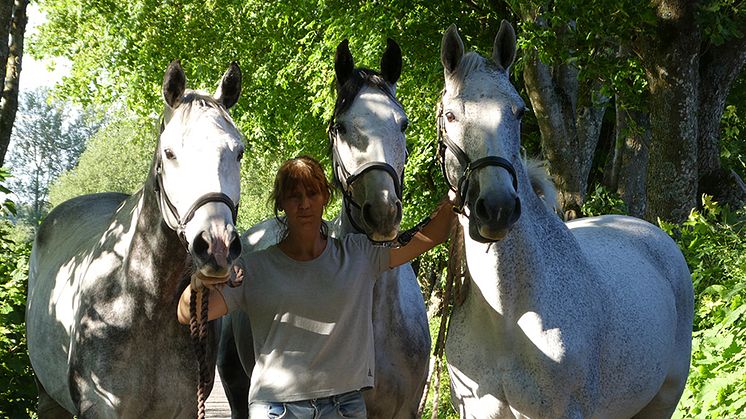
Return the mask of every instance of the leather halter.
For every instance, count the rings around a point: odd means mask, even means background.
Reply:
[[[352,173],[346,168],[338,152],[336,143],[339,133],[334,117],[330,122],[327,130],[333,157],[332,166],[334,178],[341,186],[344,197],[343,201],[346,213],[353,227],[360,232],[366,231],[358,225],[351,213],[351,206],[361,210],[361,205],[356,202],[353,197],[352,192],[353,183],[357,180],[364,174],[372,170],[381,170],[388,174],[392,179],[394,184],[397,198],[401,201],[404,182],[404,173],[403,170],[401,179],[396,171],[390,164],[383,162],[369,162],[364,164]],[[405,165],[406,163],[407,155],[405,155]]]
[[[512,178],[512,184],[515,191],[518,190],[517,176],[514,168],[511,162],[504,158],[497,156],[487,156],[471,161],[467,155],[460,146],[451,140],[446,133],[443,108],[442,102],[440,101],[437,118],[437,131],[439,148],[438,153],[442,172],[445,180],[449,188],[459,195],[459,202],[454,206],[454,211],[464,215],[463,209],[466,204],[466,199],[470,181],[472,174],[482,168],[490,166],[500,167],[508,171]],[[448,177],[445,160],[445,154],[446,150],[450,150],[458,160],[464,171],[458,180],[456,187],[451,183]]]
[[[164,220],[169,227],[176,232],[185,249],[189,250],[189,244],[185,235],[185,230],[186,226],[192,219],[198,209],[211,202],[218,202],[226,204],[231,211],[233,224],[236,225],[239,203],[234,203],[232,199],[227,195],[221,192],[210,192],[203,195],[196,199],[194,203],[190,206],[185,215],[181,217],[177,209],[168,196],[163,185],[163,166],[160,151],[160,134],[159,135],[158,147],[156,151],[156,159],[155,174],[156,180],[154,188]],[[170,212],[171,216],[177,221],[175,225],[170,222],[170,218],[166,215],[166,211]],[[166,128],[163,119],[161,119],[160,128],[160,133]]]

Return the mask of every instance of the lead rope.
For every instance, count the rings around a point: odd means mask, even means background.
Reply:
[[[418,410],[418,416],[422,416],[428,397],[429,390],[434,380],[433,397],[431,419],[436,419],[438,415],[442,369],[445,347],[445,342],[450,324],[452,310],[455,305],[463,303],[465,294],[466,267],[462,258],[449,258],[444,292],[437,311],[441,316],[437,337],[430,364],[429,372],[422,398]],[[463,231],[457,222],[452,228],[450,236],[449,253],[455,249],[463,246]]]
[[[208,376],[206,355],[207,339],[207,328],[209,289],[203,287],[199,291],[191,289],[190,302],[190,333],[198,362],[197,409],[197,419],[205,419],[205,404],[208,392]],[[201,297],[201,312],[198,320],[196,313],[196,303],[198,296]]]
[[[435,347],[433,353],[433,357],[431,361],[431,365],[421,401],[418,410],[418,417],[422,416],[426,403],[428,397],[429,389],[434,379],[432,408],[431,419],[436,419],[438,416],[440,392],[440,380],[442,369],[442,363],[448,326],[450,321],[450,304],[453,280],[455,276],[448,272],[446,278],[446,285],[443,298],[440,302],[439,309],[441,316]]]
[[[190,296],[190,334],[197,358],[198,364],[197,407],[198,408],[197,419],[204,419],[206,414],[205,407],[206,400],[208,396],[208,380],[209,374],[208,365],[206,357],[207,341],[207,336],[209,289],[203,287],[198,291],[192,288]],[[243,271],[239,266],[233,265],[233,273],[228,280],[228,286],[232,288],[236,287],[242,283],[244,275]],[[201,296],[201,311],[199,319],[196,314],[196,303],[198,296]]]

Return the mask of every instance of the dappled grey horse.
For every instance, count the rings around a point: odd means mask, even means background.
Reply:
[[[515,35],[512,26],[503,20],[489,60],[473,52],[467,53],[454,25],[445,32],[440,49],[446,83],[439,108],[438,127],[444,174],[463,206],[459,221],[465,232],[463,249],[472,281],[462,305],[454,307],[446,344],[446,356],[451,380],[452,400],[463,418],[670,418],[682,393],[689,370],[693,311],[693,291],[689,270],[676,244],[661,230],[645,221],[625,216],[601,216],[564,223],[533,193],[526,169],[520,158],[519,129],[524,103],[510,82],[508,71],[516,56]]]
[[[404,110],[395,95],[395,85],[400,75],[402,62],[400,47],[390,39],[381,61],[381,73],[355,67],[346,39],[337,47],[335,63],[337,98],[333,118],[328,128],[336,182],[343,194],[343,211],[329,226],[330,236],[341,237],[350,233],[365,233],[371,240],[383,242],[394,240],[398,234],[402,213],[401,194],[406,152],[405,133],[408,123]],[[406,264],[382,274],[375,284],[373,316],[375,343],[375,389],[364,392],[369,418],[415,418],[426,379],[430,347],[430,339],[426,312],[423,297],[411,266]],[[240,311],[231,315],[233,333],[244,368],[250,374],[254,364],[254,355],[248,318]],[[242,235],[245,253],[265,248],[278,242],[278,224],[273,218],[256,225]],[[246,396],[240,384],[231,390],[231,380],[240,380],[233,365],[222,365],[220,369],[227,391],[239,390],[240,397],[232,404],[241,404],[238,409],[245,409]]]
[[[177,323],[176,305],[193,271],[209,277],[226,277],[241,252],[241,242],[234,226],[240,191],[240,161],[244,148],[242,138],[226,110],[237,102],[241,88],[241,72],[234,62],[225,73],[215,95],[185,89],[186,77],[177,60],[167,68],[162,86],[166,106],[151,170],[143,187],[132,196],[115,193],[84,195],[59,204],[49,215],[39,229],[31,253],[26,321],[29,354],[39,388],[39,417],[122,418],[194,418],[197,413],[197,360],[188,327]],[[213,382],[217,326],[211,323],[207,346],[208,394]]]

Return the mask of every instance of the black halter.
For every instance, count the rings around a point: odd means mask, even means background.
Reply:
[[[352,215],[351,210],[353,206],[359,210],[363,209],[354,199],[352,193],[352,187],[354,182],[364,174],[372,170],[381,170],[385,172],[392,178],[395,188],[397,198],[401,201],[404,182],[404,172],[402,171],[401,177],[391,165],[385,162],[369,162],[362,165],[353,173],[346,169],[340,157],[336,146],[336,142],[338,135],[338,129],[334,117],[330,122],[327,130],[333,157],[332,166],[334,178],[340,184],[344,197],[343,201],[346,213],[353,227],[360,232],[364,232],[364,229],[359,226]],[[405,164],[407,157],[405,154]]]
[[[479,169],[489,166],[493,166],[500,167],[508,171],[512,178],[513,187],[517,192],[518,188],[517,176],[514,168],[511,162],[504,158],[496,156],[487,156],[471,161],[465,152],[454,142],[450,139],[446,133],[442,102],[439,105],[437,120],[437,130],[439,147],[438,152],[442,172],[445,180],[449,188],[458,194],[459,198],[458,202],[454,206],[454,210],[459,213],[464,214],[463,209],[466,204],[466,199],[471,175]],[[455,187],[449,180],[445,164],[445,154],[446,150],[450,150],[457,159],[464,170]]]
[[[188,222],[190,222],[197,210],[206,204],[212,202],[220,202],[226,204],[230,210],[232,215],[232,220],[235,226],[237,218],[239,203],[234,203],[232,199],[227,195],[221,192],[209,192],[199,197],[190,207],[183,218],[180,216],[178,211],[169,198],[163,186],[162,174],[163,170],[162,160],[160,152],[160,134],[159,139],[158,146],[156,150],[156,159],[155,174],[156,180],[154,188],[164,220],[169,227],[176,232],[181,242],[188,251],[188,242],[185,233],[185,229]],[[176,225],[172,225],[166,215],[167,209],[176,221]],[[161,135],[166,125],[161,119],[160,128]]]

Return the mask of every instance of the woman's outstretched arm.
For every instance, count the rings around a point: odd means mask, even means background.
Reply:
[[[431,221],[424,226],[420,231],[416,233],[410,241],[405,246],[390,249],[390,256],[389,267],[392,268],[408,262],[439,244],[444,242],[448,239],[453,222],[456,220],[456,215],[453,210],[453,206],[449,197],[445,197],[440,203],[431,217]]]

